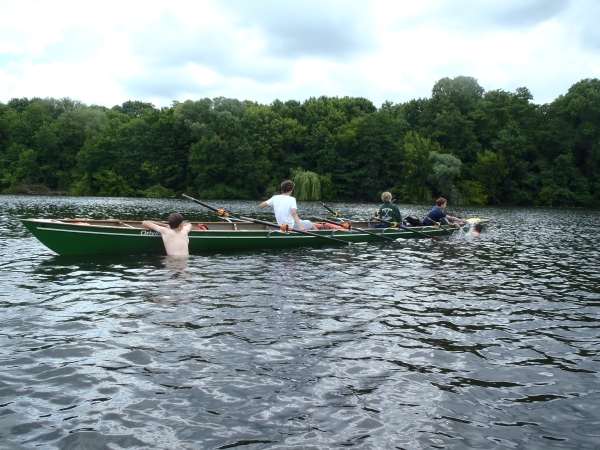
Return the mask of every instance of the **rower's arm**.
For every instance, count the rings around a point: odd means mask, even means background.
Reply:
[[[463,219],[448,215],[446,215],[446,219],[449,219],[453,221],[457,221],[461,223],[467,224],[468,222],[467,220]]]
[[[300,230],[305,230],[300,221],[299,217],[295,208],[291,208],[292,215],[294,220],[296,224]]]
[[[182,232],[183,230],[186,234],[190,232],[192,228],[192,224],[190,223],[185,223],[182,228]]]

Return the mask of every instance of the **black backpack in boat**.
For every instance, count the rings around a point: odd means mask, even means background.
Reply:
[[[422,222],[418,218],[414,218],[414,217],[409,216],[404,219],[408,224],[408,226],[413,227],[424,226]]]

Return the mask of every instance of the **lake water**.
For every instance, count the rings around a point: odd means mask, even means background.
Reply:
[[[267,251],[212,253],[181,260],[153,254],[59,257],[39,243],[21,224],[18,218],[108,218],[165,220],[170,212],[181,211],[188,220],[217,220],[214,215],[183,199],[118,199],[0,196],[0,448],[72,448],[245,449],[308,448],[495,449],[600,448],[600,275],[596,226],[600,221],[599,211],[573,210],[448,207],[448,212],[463,217],[492,217],[488,232],[476,239],[458,234],[444,239],[409,241],[397,245],[379,244]],[[257,202],[210,202],[236,213],[272,220],[272,212],[258,209]],[[344,217],[369,218],[377,204],[332,204]],[[302,218],[327,213],[316,203],[299,204]],[[400,205],[403,213],[421,217],[428,211],[425,205]]]

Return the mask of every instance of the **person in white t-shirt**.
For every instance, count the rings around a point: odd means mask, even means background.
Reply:
[[[286,225],[300,231],[317,230],[310,220],[300,220],[297,211],[296,199],[291,195],[296,185],[291,180],[287,180],[281,183],[282,194],[273,196],[268,200],[263,202],[258,206],[262,209],[268,206],[273,207],[277,222],[280,225]]]

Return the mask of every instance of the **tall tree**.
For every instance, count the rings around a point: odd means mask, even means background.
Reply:
[[[475,109],[478,102],[483,96],[484,90],[478,83],[475,78],[466,76],[459,76],[452,79],[445,77],[436,82],[432,90],[432,102],[435,108],[442,110],[447,109],[451,105],[459,109],[460,114],[465,116]]]
[[[444,153],[430,152],[430,158],[432,162],[432,171],[428,177],[428,180],[436,186],[439,194],[447,198],[453,199],[456,203],[460,203],[461,199],[460,193],[454,185],[454,180],[460,175],[461,165],[462,165],[461,160],[450,154]]]
[[[431,189],[428,183],[428,178],[432,171],[433,165],[433,160],[429,158],[431,153],[441,153],[442,149],[438,143],[422,137],[410,130],[406,135],[403,142],[403,157],[401,161],[400,188],[397,194],[402,201],[411,202],[422,202],[427,201],[432,197]]]
[[[478,155],[477,160],[472,169],[472,173],[475,179],[484,188],[482,192],[486,200],[490,197],[494,203],[500,204],[502,199],[500,189],[501,185],[510,171],[507,166],[505,156],[497,154],[490,150],[486,150]]]
[[[586,79],[574,84],[564,96],[560,96],[546,109],[547,119],[545,128],[546,136],[544,157],[549,158],[555,158],[561,155],[572,155],[574,164],[590,182],[593,194],[596,199],[600,199],[600,79]]]

